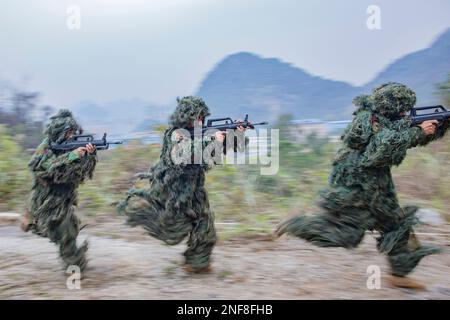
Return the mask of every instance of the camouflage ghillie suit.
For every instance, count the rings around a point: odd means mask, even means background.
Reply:
[[[69,130],[74,134],[81,133],[82,129],[73,118],[71,112],[63,109],[53,116],[44,133],[46,137],[36,150],[28,165],[33,175],[33,182],[30,210],[30,224],[28,228],[34,233],[47,238],[59,245],[60,255],[66,266],[73,265],[79,266],[83,271],[87,262],[85,255],[87,248],[87,242],[78,248],[76,242],[79,231],[80,222],[74,212],[74,208],[77,204],[77,187],[87,179],[92,177],[97,161],[96,154],[87,154],[81,159],[77,151],[65,153],[55,153],[50,148],[50,143],[60,143],[66,140],[66,134]]]
[[[287,233],[307,240],[318,246],[354,248],[361,242],[366,230],[378,230],[381,235],[377,240],[377,246],[380,252],[387,254],[394,276],[405,276],[410,273],[424,256],[437,252],[436,248],[420,246],[413,233],[412,227],[416,222],[415,212],[419,209],[411,206],[400,208],[391,174],[391,167],[400,165],[406,155],[409,148],[426,145],[431,141],[443,137],[449,126],[448,122],[439,127],[434,135],[427,137],[421,127],[413,126],[409,117],[399,118],[400,113],[410,111],[416,101],[415,93],[405,86],[395,83],[389,83],[374,89],[372,96],[359,96],[353,102],[358,107],[353,121],[347,128],[342,138],[343,146],[338,152],[334,160],[328,189],[322,191],[319,204],[323,211],[315,216],[299,216],[290,219],[280,225],[277,234]]]
[[[162,149],[159,162],[149,169],[149,186],[144,189],[131,189],[128,193],[128,197],[118,204],[118,211],[128,216],[127,223],[132,226],[142,225],[150,235],[170,245],[176,245],[189,236],[187,244],[188,248],[184,253],[186,265],[194,271],[203,271],[210,265],[211,254],[216,241],[216,234],[214,226],[214,215],[210,208],[207,192],[205,188],[205,172],[221,161],[217,158],[211,163],[196,164],[192,161],[180,163],[173,162],[172,153],[177,142],[172,140],[172,134],[177,129],[189,129],[196,120],[210,116],[209,109],[201,98],[189,96],[178,100],[178,106],[170,118],[169,128],[164,133]],[[203,148],[213,146],[217,152],[216,157],[220,157],[227,150],[223,150],[223,145],[216,140],[208,143],[200,139],[192,144],[201,143]],[[129,200],[134,197],[146,200],[144,205],[134,205]],[[189,157],[193,157],[193,153],[189,152]]]

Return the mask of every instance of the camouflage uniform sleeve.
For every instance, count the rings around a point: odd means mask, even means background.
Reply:
[[[380,132],[375,133],[362,155],[361,165],[364,167],[383,167],[395,165],[399,165],[405,157],[408,149],[417,146],[424,136],[422,129],[418,127],[410,127],[400,130],[395,130],[384,128],[379,131]]]
[[[76,151],[74,151],[57,156],[51,155],[51,151],[48,151],[48,156],[43,158],[39,166],[35,172],[37,177],[42,179],[49,180],[53,183],[57,184],[62,183],[82,183],[87,178],[92,178],[97,161],[97,154],[88,154],[81,159]]]
[[[47,159],[42,163],[41,164],[41,168],[45,170],[45,171],[54,170],[55,168],[56,167],[52,167],[56,164],[58,164],[61,166],[65,165],[69,165],[74,162],[81,159],[80,158],[78,154],[74,149],[74,151],[54,157],[51,157]]]
[[[343,142],[348,146],[353,149],[359,150],[364,148],[369,142],[373,134],[372,119],[372,114],[369,112],[360,112],[355,118],[346,130],[346,131],[343,137]]]

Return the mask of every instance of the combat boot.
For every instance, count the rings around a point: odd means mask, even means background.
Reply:
[[[184,271],[188,273],[201,274],[208,273],[212,272],[212,267],[209,265],[205,267],[200,268],[196,268],[191,265],[187,264],[184,264],[183,267]]]
[[[403,277],[391,275],[388,279],[388,282],[390,286],[397,288],[404,288],[418,290],[426,290],[426,286],[422,283],[418,281],[408,277]]]
[[[32,218],[29,212],[27,211],[22,217],[21,223],[20,225],[21,229],[25,232],[28,232],[31,228],[33,223],[32,222]]]

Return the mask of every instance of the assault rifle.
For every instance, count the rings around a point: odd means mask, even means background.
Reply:
[[[213,131],[214,130],[225,131],[230,130],[234,130],[241,126],[244,128],[253,129],[259,125],[268,125],[268,122],[252,123],[248,121],[248,113],[243,121],[234,121],[230,118],[222,118],[210,119],[207,121],[207,125],[202,127],[201,130],[202,135],[209,130]],[[189,130],[192,136],[194,135],[195,129],[193,128]],[[219,124],[214,124],[218,122],[223,122]]]
[[[94,140],[93,135],[75,135],[70,139],[59,144],[53,143],[52,142],[50,146],[51,150],[61,152],[67,152],[72,151],[80,147],[84,147],[89,143],[95,146],[97,150],[104,150],[108,149],[110,144],[122,144],[122,141],[107,141],[105,132],[101,140]]]
[[[412,120],[412,125],[417,125],[430,120],[437,120],[441,123],[445,121],[450,119],[450,112],[446,108],[441,105],[435,106],[429,106],[413,108],[410,112],[410,116]]]

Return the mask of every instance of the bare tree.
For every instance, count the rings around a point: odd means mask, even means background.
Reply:
[[[32,113],[37,105],[37,101],[39,97],[39,92],[32,92],[18,91],[13,94],[11,99],[12,105],[12,113],[14,117],[12,125],[20,124],[21,123],[28,122],[31,118]]]

